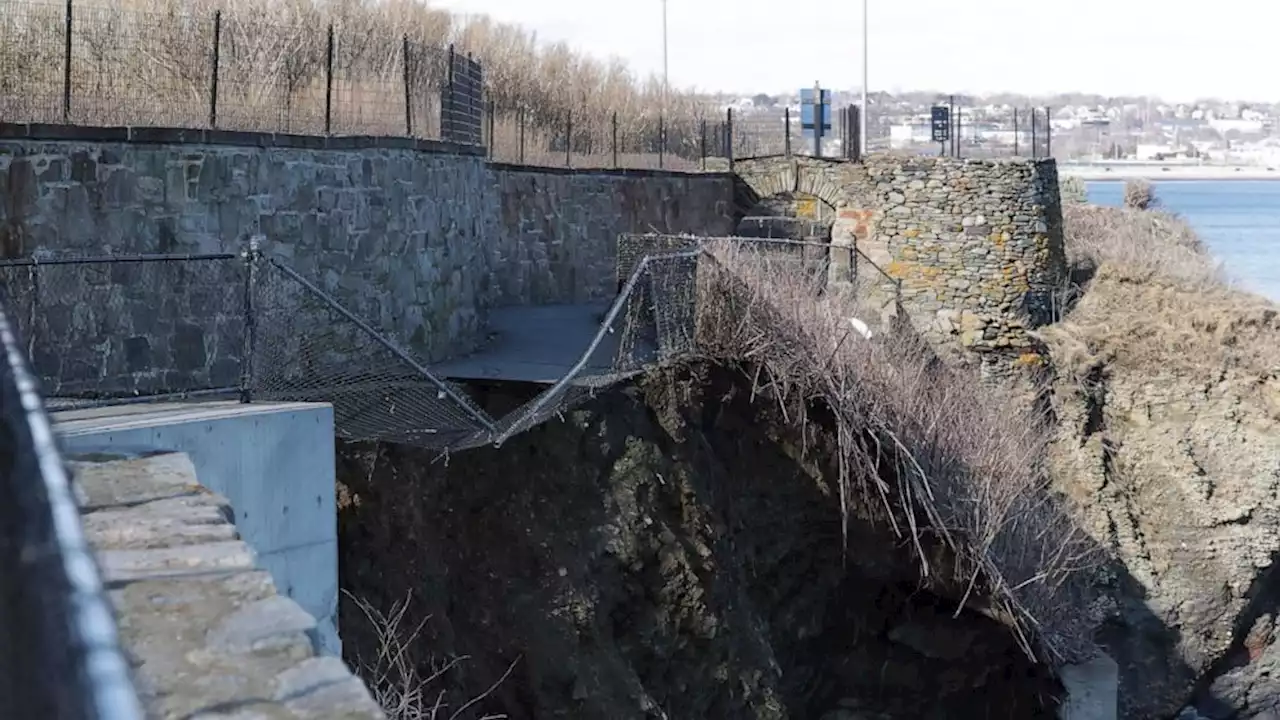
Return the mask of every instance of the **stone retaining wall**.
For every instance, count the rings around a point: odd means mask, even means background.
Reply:
[[[252,234],[266,237],[265,249],[335,296],[345,306],[430,362],[469,353],[486,340],[485,315],[490,307],[577,302],[612,296],[617,235],[647,230],[727,233],[732,227],[732,179],[725,175],[664,172],[536,169],[487,163],[480,148],[397,138],[328,138],[153,128],[93,128],[0,125],[0,257],[241,252]],[[84,355],[59,371],[92,381],[106,375],[130,375],[118,385],[142,391],[233,381],[241,368],[237,339],[240,293],[203,293],[199,311],[183,311],[184,326],[194,326],[191,343],[148,335],[150,305],[188,308],[191,298],[173,296],[190,287],[167,281],[161,289],[106,276],[93,282],[100,301],[88,302],[90,284],[46,268],[40,296],[48,300],[55,284],[59,297],[83,300],[87,310],[57,325],[75,328]],[[146,299],[141,317],[127,309]]]
[[[292,600],[279,595],[270,575],[259,566],[254,552],[238,535],[227,500],[200,487],[188,456],[172,453],[139,458],[81,455],[70,461],[87,537],[95,551],[117,615],[122,644],[134,662],[135,686],[150,718],[222,717],[227,711],[237,716],[305,720],[382,720],[385,716],[364,685],[338,658],[319,654],[315,619]]]

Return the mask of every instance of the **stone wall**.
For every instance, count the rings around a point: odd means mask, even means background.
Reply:
[[[588,301],[612,296],[617,234],[645,230],[727,233],[732,228],[732,179],[724,174],[539,169],[487,164],[479,148],[397,138],[325,138],[191,130],[0,125],[0,257],[240,252],[251,234],[265,236],[264,251],[285,261],[362,318],[431,362],[471,352],[486,340],[485,313],[494,306]],[[145,276],[159,278],[175,272],[109,270],[87,281],[85,272],[42,268],[41,297],[46,315],[59,297],[73,299],[46,334],[77,344],[49,350],[67,392],[83,390],[102,376],[128,376],[122,386],[142,392],[236,383],[240,370],[241,300],[239,292],[201,293],[198,310],[188,297],[169,297],[191,286],[158,278],[148,290]],[[192,270],[228,291],[236,283],[236,269],[224,261]],[[4,271],[5,280],[26,287],[26,268]],[[152,318],[153,303],[182,317]],[[100,301],[81,303],[91,285]]]
[[[903,304],[918,328],[939,339],[957,336],[963,346],[976,350],[1015,350],[1033,345],[1025,330],[1052,321],[1055,289],[1059,287],[1066,271],[1056,167],[1052,160],[979,160],[919,157],[871,156],[864,162],[872,192],[864,207],[848,206],[840,214],[850,224],[856,246],[901,285]]]
[[[380,720],[385,717],[365,686],[338,657],[321,655],[318,648],[316,620],[294,601],[279,594],[271,576],[259,566],[254,551],[239,537],[227,499],[202,489],[189,458],[179,452],[138,457],[99,454],[73,457],[71,463],[86,532],[110,591],[123,645],[135,662],[135,685],[149,717],[163,718],[220,716],[229,709],[252,707],[253,716],[297,720]]]
[[[496,192],[498,213],[493,262],[497,286],[494,295],[496,305],[572,303],[601,300],[615,295],[616,238],[623,233],[652,232],[727,235],[734,227],[733,178],[725,173],[702,174],[633,170],[609,171],[536,168],[493,164],[491,173]]]

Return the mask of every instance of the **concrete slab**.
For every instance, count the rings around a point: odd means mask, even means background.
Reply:
[[[1118,720],[1118,664],[1104,653],[1087,662],[1063,667],[1060,672],[1060,678],[1067,692],[1067,699],[1059,709],[1059,719],[1064,720]]]
[[[327,653],[340,654],[337,624],[337,543],[333,410],[327,403],[256,403],[247,405],[234,401],[208,401],[116,406],[57,411],[51,414],[65,453],[70,457],[99,454],[138,456],[157,451],[186,452],[202,485],[230,500],[237,529],[282,591],[317,619],[319,640]]]
[[[492,340],[480,351],[472,355],[433,366],[433,370],[446,378],[456,380],[494,380],[553,384],[565,376],[589,347],[611,305],[605,303],[513,307],[494,309],[488,317]],[[590,359],[582,384],[599,384],[591,378],[611,374],[620,336],[616,332],[607,336]]]

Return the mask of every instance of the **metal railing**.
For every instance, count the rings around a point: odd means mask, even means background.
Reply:
[[[21,343],[4,305],[0,305],[0,491],[5,499],[0,505],[0,640],[0,715],[15,718],[56,718],[70,720],[143,720],[142,710],[117,638],[117,629],[95,562],[81,526],[78,507],[34,378],[28,367]]]

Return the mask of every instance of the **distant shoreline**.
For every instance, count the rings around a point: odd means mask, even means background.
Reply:
[[[1068,163],[1059,163],[1059,175],[1077,177],[1087,182],[1115,181],[1120,182],[1132,179],[1143,179],[1154,182],[1193,181],[1245,181],[1280,180],[1280,171],[1260,167],[1226,166],[1140,165],[1136,166],[1116,165],[1075,165]]]

